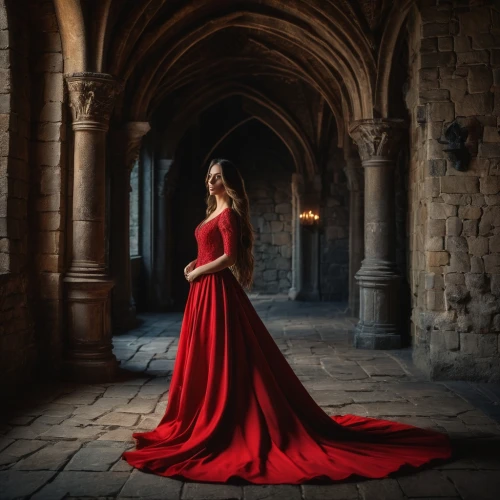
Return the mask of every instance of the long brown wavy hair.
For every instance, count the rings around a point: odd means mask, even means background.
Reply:
[[[237,255],[235,264],[230,268],[233,273],[241,285],[247,289],[251,287],[253,280],[254,259],[252,250],[254,241],[253,229],[250,220],[249,202],[243,178],[233,163],[225,159],[213,159],[209,165],[205,181],[207,189],[207,206],[206,215],[207,217],[216,210],[216,200],[214,195],[210,195],[208,188],[208,177],[211,167],[217,164],[221,167],[221,178],[226,191],[230,198],[230,206],[237,215],[239,230],[239,241]]]

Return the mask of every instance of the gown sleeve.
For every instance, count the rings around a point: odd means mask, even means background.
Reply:
[[[227,209],[219,216],[218,226],[222,236],[224,252],[228,256],[236,258],[237,256],[238,234],[238,223],[236,214],[234,213],[232,209]]]

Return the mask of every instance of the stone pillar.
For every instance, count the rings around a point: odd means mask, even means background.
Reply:
[[[137,324],[135,304],[132,296],[131,283],[130,242],[130,175],[133,167],[138,157],[143,136],[150,130],[149,122],[128,122],[120,129],[110,132],[112,149],[111,182],[110,232],[111,236],[110,245],[110,271],[115,284],[112,294],[112,324],[113,332],[118,334],[134,328]]]
[[[301,232],[300,215],[302,207],[302,198],[304,190],[303,179],[301,175],[294,173],[292,176],[292,283],[288,295],[289,299],[294,300],[298,300],[302,287],[302,271]]]
[[[63,367],[65,376],[78,382],[95,383],[113,380],[118,364],[112,352],[110,314],[110,295],[113,284],[108,275],[106,264],[105,189],[106,134],[115,98],[121,88],[117,81],[110,75],[97,73],[79,73],[66,77],[73,119],[74,141],[74,177],[72,203],[72,259],[70,268],[65,277],[65,298],[67,305],[68,344]]]
[[[359,287],[355,275],[360,268],[364,253],[364,173],[360,158],[348,157],[344,169],[348,182],[348,186],[350,193],[349,222],[349,310],[351,315],[355,317],[359,316]]]
[[[399,275],[395,261],[395,212],[394,171],[398,150],[398,144],[405,127],[404,120],[378,119],[368,119],[355,122],[351,125],[349,133],[357,143],[365,173],[365,257],[356,276],[360,289],[360,318],[355,330],[355,346],[359,348],[380,349],[392,349],[401,347],[401,336],[397,326],[398,289]]]
[[[174,238],[172,234],[171,221],[172,215],[176,212],[171,200],[175,183],[171,183],[169,178],[167,178],[174,160],[162,158],[155,162],[155,177],[156,199],[154,200],[155,210],[155,229],[153,239],[154,257],[153,262],[152,285],[153,289],[152,298],[152,306],[155,311],[164,311],[173,306],[172,288],[171,265],[173,257],[172,246],[172,242]]]

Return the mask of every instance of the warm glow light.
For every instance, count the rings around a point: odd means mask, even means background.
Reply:
[[[309,225],[317,223],[319,220],[319,215],[314,213],[310,210],[306,211],[299,215],[300,221],[301,223],[305,225]]]

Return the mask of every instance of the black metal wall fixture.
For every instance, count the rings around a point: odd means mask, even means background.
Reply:
[[[448,146],[443,151],[449,154],[449,157],[452,162],[452,166],[459,171],[466,171],[471,157],[468,149],[465,144],[469,133],[465,127],[461,127],[455,119],[447,128],[444,133],[445,140],[438,139],[438,143],[445,144]]]

